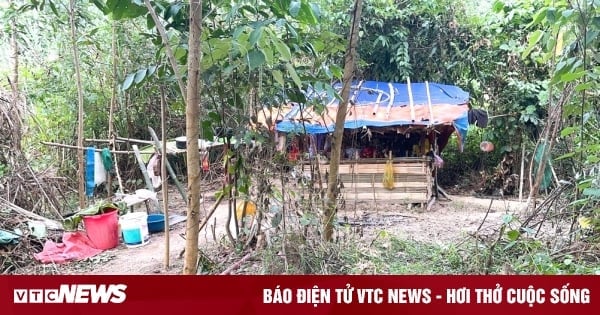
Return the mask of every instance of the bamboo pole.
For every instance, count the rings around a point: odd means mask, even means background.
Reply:
[[[76,25],[75,20],[76,15],[75,10],[76,4],[75,0],[70,0],[69,7],[69,16],[71,32],[71,43],[74,62],[75,75],[77,88],[78,100],[78,116],[77,139],[77,149],[78,171],[77,175],[78,181],[79,209],[84,209],[86,201],[85,180],[85,164],[83,144],[84,124],[84,109],[83,102],[84,104],[83,88],[81,79],[79,55],[77,43]]]
[[[164,268],[166,272],[169,268],[170,262],[170,226],[169,222],[168,199],[168,187],[166,177],[167,170],[166,167],[167,160],[166,158],[166,154],[161,154],[161,173],[163,181],[162,195],[163,197],[163,207],[165,231],[165,241],[164,264]],[[166,122],[165,124],[166,116],[166,106],[165,95],[163,86],[160,87],[161,97],[161,126],[162,148],[162,152],[166,152]]]
[[[151,145],[155,142],[148,140],[144,140],[129,138],[127,138],[116,136],[114,142],[117,143],[124,143],[131,142],[141,144],[146,144]],[[109,143],[114,140],[110,139],[103,139],[87,138],[83,141],[90,142],[105,143]]]
[[[432,104],[430,92],[429,85],[428,81],[426,81],[426,90],[428,102],[428,106],[430,117],[429,125],[435,124],[434,123],[433,112],[432,108]]]
[[[85,150],[86,148],[82,146],[76,146],[59,143],[55,143],[51,142],[42,141],[39,143],[46,145],[59,147],[64,148],[81,150]],[[124,151],[110,150],[111,153],[118,154],[131,154],[135,152],[133,151]],[[94,149],[95,152],[102,152],[102,149]]]
[[[114,127],[114,112],[116,100],[117,78],[117,71],[116,62],[117,58],[116,45],[116,21],[113,21],[112,28],[112,39],[111,43],[112,53],[112,74],[113,84],[110,103],[109,106],[108,131],[109,142],[109,150],[115,150]],[[110,172],[107,172],[107,197],[110,198],[112,197],[112,177]],[[123,192],[120,184],[120,192]],[[115,163],[115,169],[117,166]]]
[[[407,79],[407,85],[409,97],[409,102],[411,119],[414,124],[415,121],[415,116],[412,91],[410,78],[408,76]]]
[[[133,142],[141,144],[150,144],[148,145],[154,144],[154,142],[150,140],[143,140],[130,138],[120,137],[116,137],[117,140],[119,140],[127,142]]]
[[[389,114],[390,116],[392,106],[394,102],[395,96],[393,85],[390,83],[388,84],[390,91],[390,98],[387,106],[386,117],[387,118],[389,119]]]
[[[170,164],[168,160],[165,160],[166,167],[174,182],[183,199],[187,204],[187,195],[181,184],[177,178],[175,173]],[[155,131],[150,127],[148,127],[150,134],[154,141],[154,145],[156,149],[157,149],[159,154],[163,154],[163,149],[162,151],[161,148],[161,143],[157,136]],[[166,174],[163,174],[163,182],[165,177],[166,179]],[[165,152],[164,152],[165,155],[167,153]]]

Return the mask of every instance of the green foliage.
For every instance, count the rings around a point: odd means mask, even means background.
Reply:
[[[104,200],[100,200],[87,207],[65,218],[62,223],[63,227],[68,231],[76,231],[84,216],[90,216],[107,213],[111,211],[127,210],[125,203],[118,204],[108,201]]]
[[[564,144],[561,148],[562,153],[557,160],[574,171],[564,174],[578,185],[571,204],[574,211],[583,212],[590,216],[591,233],[598,240],[597,210],[599,199],[598,193],[600,186],[599,178],[600,158],[599,109],[597,100],[600,96],[600,71],[598,55],[600,44],[600,2],[588,0],[578,1],[547,1],[545,6],[539,9],[528,27],[540,27],[541,31],[532,33],[524,57],[531,57],[538,63],[551,62],[552,66],[549,83],[555,90],[558,96],[567,100],[562,109],[564,120],[564,127],[560,134]]]
[[[439,246],[406,239],[399,238],[385,231],[380,231],[369,249],[363,251],[359,261],[354,265],[353,273],[382,274],[462,274],[469,273],[471,269],[469,262],[464,260],[460,252],[453,246],[447,247]]]

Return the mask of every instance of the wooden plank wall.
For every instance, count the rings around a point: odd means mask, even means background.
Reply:
[[[386,159],[357,160],[351,161],[350,160],[342,161],[339,169],[340,179],[343,184],[341,193],[346,202],[359,201],[388,201],[396,203],[412,203],[427,204],[432,195],[433,185],[432,174],[429,165],[429,160],[424,158],[395,158],[393,161],[394,173],[394,189],[390,190],[383,186],[383,176]],[[323,178],[329,171],[329,163],[324,163],[319,165]]]

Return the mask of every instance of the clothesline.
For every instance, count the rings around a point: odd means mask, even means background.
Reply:
[[[90,147],[82,147],[58,143],[48,142],[42,141],[41,143],[45,145],[60,147],[64,148],[85,150],[89,148]],[[131,151],[128,151],[110,150],[110,153],[119,154],[132,154],[135,152]],[[103,149],[94,149],[96,153],[97,152],[102,152]]]

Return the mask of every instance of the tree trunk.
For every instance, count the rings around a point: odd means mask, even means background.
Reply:
[[[83,105],[84,101],[82,84],[81,80],[79,56],[77,44],[77,38],[75,18],[76,18],[75,7],[75,0],[70,0],[70,10],[69,14],[70,18],[71,34],[71,41],[74,64],[78,98],[78,120],[77,137],[78,171],[77,175],[78,181],[79,206],[82,210],[85,206],[86,201],[85,192],[85,167],[83,143],[84,133],[83,122],[84,112]]]
[[[183,274],[197,274],[198,256],[199,211],[200,207],[200,155],[198,146],[200,109],[199,66],[201,58],[200,48],[200,44],[202,13],[202,0],[190,0],[190,22],[187,84],[186,121],[187,151],[188,202],[187,217],[186,242]]]
[[[17,37],[17,26],[16,19],[18,15],[14,15],[10,21],[10,54],[9,58],[10,68],[9,82],[12,90],[12,109],[17,113],[17,117],[20,117],[19,98],[20,98],[19,91],[19,49]],[[21,152],[21,127],[22,119],[17,119],[12,122],[18,125],[13,128],[13,144],[15,152]],[[14,1],[9,1],[9,7],[12,7]]]
[[[18,72],[19,64],[19,49],[17,39],[17,31],[16,18],[17,14],[11,18],[10,23],[10,29],[11,27],[10,36],[10,47],[11,51],[9,59],[11,60],[10,65],[11,70],[9,79],[11,87],[13,94],[13,99],[16,100],[18,96],[18,86],[19,76]],[[13,1],[9,1],[9,7],[13,5]]]
[[[362,9],[362,0],[356,0],[355,3],[351,28],[349,35],[349,44],[346,52],[343,79],[343,86],[341,92],[342,101],[339,104],[336,117],[335,128],[333,133],[329,173],[327,191],[327,199],[323,222],[324,236],[324,241],[331,241],[333,234],[333,222],[335,217],[337,204],[336,201],[339,192],[337,188],[337,180],[339,172],[339,165],[341,157],[341,147],[347,108],[348,107],[350,92],[355,66],[355,59],[360,21]]]

